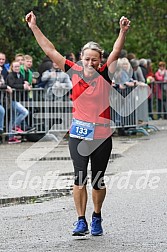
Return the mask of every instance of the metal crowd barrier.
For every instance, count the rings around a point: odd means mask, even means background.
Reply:
[[[112,120],[115,124],[116,128],[120,128],[125,127],[123,128],[129,127],[133,127],[137,125],[137,119],[136,112],[135,110],[131,110],[132,107],[135,108],[136,101],[135,97],[128,97],[129,94],[132,94],[133,88],[129,88],[121,89],[117,87],[115,87],[115,88],[111,90],[110,100],[111,110],[111,116]]]
[[[1,100],[1,104],[5,109],[5,113],[4,134],[8,135],[12,132],[9,131],[9,124],[12,119],[13,114],[12,107],[12,101],[17,101],[21,103],[27,109],[29,113],[25,120],[25,121],[22,125],[22,129],[26,131],[26,125],[36,129],[31,133],[47,133],[48,131],[52,131],[67,132],[71,124],[72,116],[72,103],[69,98],[69,90],[65,89],[51,89],[46,90],[42,88],[34,88],[30,91],[12,89],[14,93],[10,94],[5,91],[1,90],[0,93]],[[17,111],[14,111],[15,116]]]
[[[69,130],[72,120],[72,102],[70,99],[70,90],[66,88],[49,88],[45,91],[43,99],[44,101],[44,108],[43,116],[42,116],[44,120],[45,130],[46,132],[50,131],[59,132],[66,132]]]
[[[13,89],[12,95],[7,92],[2,90],[0,92],[1,100],[1,104],[5,109],[5,118],[4,129],[4,133],[7,134],[11,133],[9,130],[9,125],[12,120],[13,115],[17,116],[16,115],[16,111],[12,111],[12,101],[18,101],[25,107],[26,107],[29,112],[29,113],[25,120],[26,122],[27,123],[23,123],[22,128],[24,130],[26,126],[24,125],[30,125],[28,126],[36,127],[38,133],[39,132],[44,132],[45,130],[42,125],[43,123],[41,119],[39,122],[34,118],[33,114],[42,110],[42,103],[41,98],[44,91],[45,90],[39,89],[34,89],[30,92],[22,90],[17,90]]]
[[[156,81],[149,84],[152,91],[152,93],[149,97],[148,99],[148,103],[149,115],[150,119],[155,119],[153,120],[160,119],[167,119],[167,81],[165,82]]]
[[[148,95],[150,91],[150,88],[146,85],[144,86],[127,87],[122,89],[121,89],[116,86],[112,90],[110,98],[111,108],[111,117],[114,122],[117,129],[120,134],[124,134],[126,132],[125,131],[130,134],[140,132],[146,135],[148,135],[148,133],[145,128],[144,126],[149,124],[148,123]]]
[[[30,91],[18,90],[13,90],[13,94],[9,94],[2,90],[0,91],[1,99],[1,103],[3,107],[4,106],[6,114],[5,117],[4,134],[9,134],[9,123],[12,118],[12,107],[11,105],[12,99],[16,100],[16,93],[19,97],[19,101],[22,105],[28,109],[29,113],[26,119],[26,124],[36,129],[31,134],[38,133],[47,133],[51,131],[55,132],[62,132],[64,133],[68,131],[70,127],[72,119],[72,102],[69,97],[70,90],[63,88],[50,88],[47,90],[40,88],[35,88]],[[112,88],[110,97],[111,117],[115,127],[119,129],[123,128],[124,129],[135,130],[140,131],[146,134],[146,132],[140,128],[140,121],[148,122],[148,106],[150,95],[148,100],[148,93],[147,87],[138,86],[136,87],[127,87],[124,89],[120,89]],[[166,104],[166,100],[161,99],[161,108]],[[155,101],[156,103],[155,97],[151,95],[151,103]],[[166,92],[165,86],[163,84],[163,90]],[[157,107],[153,106],[154,110]],[[159,113],[156,110],[155,113]],[[23,129],[25,127],[23,124]],[[154,113],[153,111],[150,113]]]

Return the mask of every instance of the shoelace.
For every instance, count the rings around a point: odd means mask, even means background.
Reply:
[[[79,221],[75,221],[73,224],[73,226],[77,226],[79,224],[85,224],[86,225],[84,220],[77,220]]]
[[[82,229],[86,227],[86,224],[84,220],[79,220],[73,223],[73,225],[76,226],[76,229]]]
[[[90,223],[91,227],[94,222],[96,224],[94,225],[100,224],[103,220],[103,219],[95,217],[92,219],[91,225]]]

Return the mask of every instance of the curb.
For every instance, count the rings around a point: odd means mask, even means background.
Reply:
[[[22,204],[26,204],[41,203],[45,201],[48,201],[52,199],[61,197],[66,196],[70,196],[72,193],[72,188],[69,188],[65,189],[54,189],[47,193],[46,193],[39,195],[33,196],[35,195],[29,196],[23,196],[19,197],[7,198],[0,199],[0,207],[5,207],[17,205]]]

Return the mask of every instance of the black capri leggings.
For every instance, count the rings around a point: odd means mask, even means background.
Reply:
[[[69,148],[71,157],[73,162],[75,179],[74,180],[74,184],[80,186],[86,185],[87,183],[87,170],[89,159],[90,157],[91,165],[91,181],[92,187],[96,190],[98,190],[104,188],[105,184],[104,183],[104,174],[107,167],[108,161],[111,153],[112,147],[112,138],[110,137],[104,140],[105,139],[95,139],[91,141],[88,141],[70,137],[69,142]]]

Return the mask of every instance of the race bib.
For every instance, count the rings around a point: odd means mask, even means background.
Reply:
[[[71,127],[70,132],[70,137],[82,139],[89,140],[93,140],[95,128],[95,124],[93,123],[83,121],[76,119],[74,119],[73,118]]]

